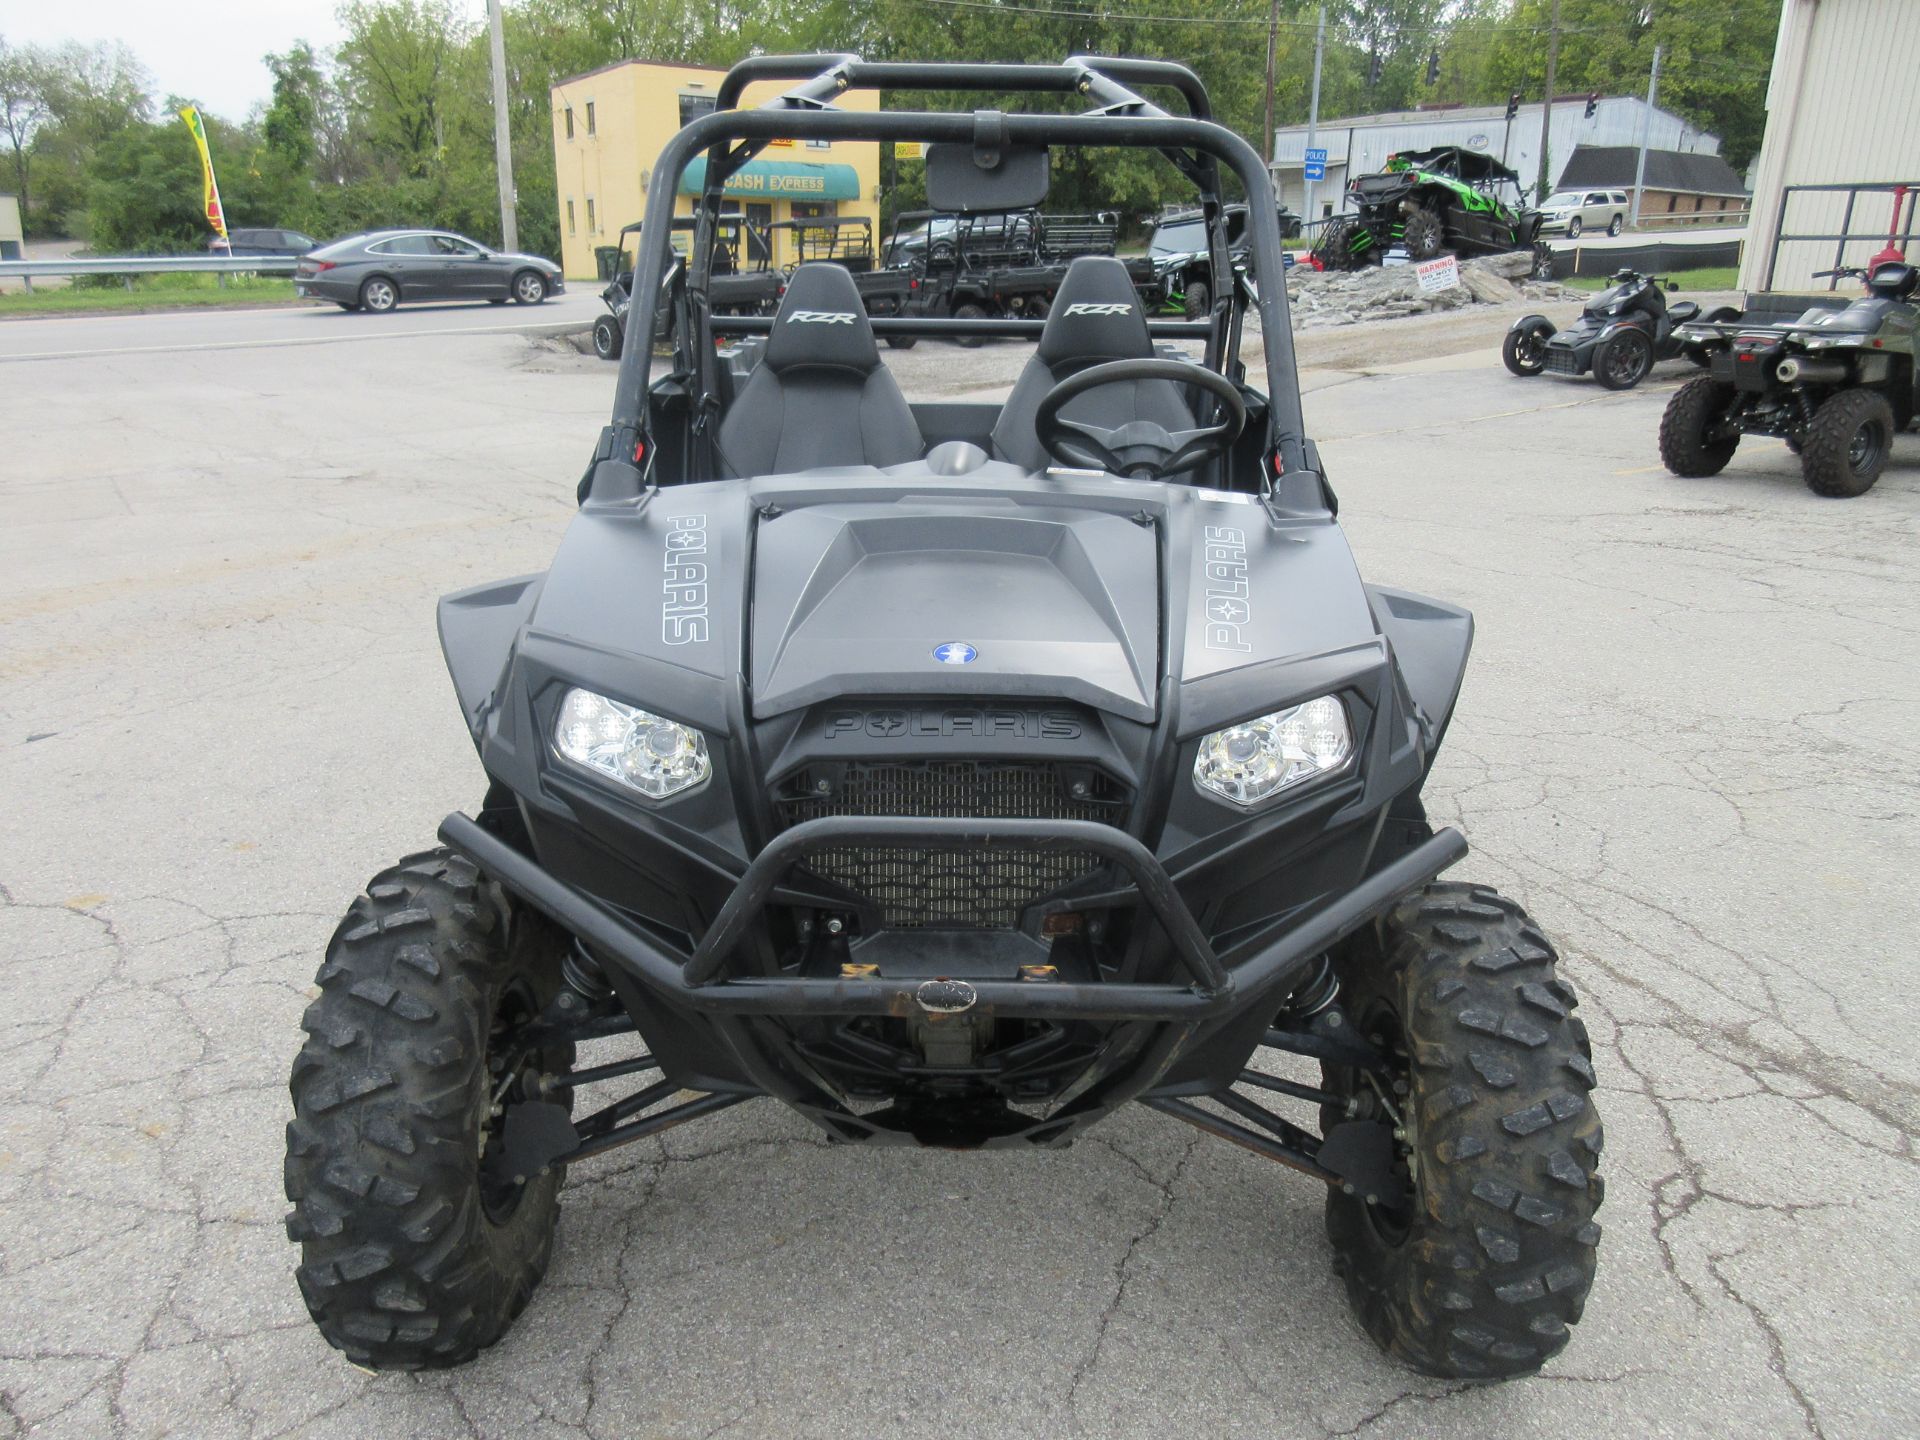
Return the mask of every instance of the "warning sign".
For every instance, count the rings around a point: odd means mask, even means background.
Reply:
[[[1416,267],[1419,289],[1427,293],[1443,291],[1458,287],[1460,283],[1459,271],[1457,258],[1452,255],[1444,255],[1431,260],[1417,263]]]

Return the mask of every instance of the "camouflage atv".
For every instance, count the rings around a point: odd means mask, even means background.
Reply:
[[[1400,245],[1412,261],[1425,261],[1447,252],[1467,256],[1533,249],[1538,275],[1551,260],[1546,245],[1537,238],[1541,215],[1519,203],[1520,188],[1516,173],[1491,157],[1458,147],[1448,146],[1391,155],[1384,171],[1359,177],[1347,192],[1352,211],[1328,222],[1314,253],[1327,270],[1352,270],[1383,262],[1388,251]],[[1512,186],[1517,206],[1510,206],[1498,194],[1502,186]]]

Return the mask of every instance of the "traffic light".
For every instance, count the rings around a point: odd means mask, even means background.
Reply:
[[[1440,72],[1440,57],[1437,48],[1431,51],[1427,66],[1427,82],[1430,86],[1438,83]]]
[[[1595,117],[1599,96],[1599,92],[1590,92],[1587,98],[1585,107],[1584,118],[1591,119]]]
[[[1367,84],[1371,86],[1377,85],[1381,77],[1383,66],[1383,56],[1376,51],[1371,58]]]
[[[1521,103],[1521,96],[1519,92],[1514,92],[1510,96],[1507,106],[1505,118],[1510,121],[1516,117]]]

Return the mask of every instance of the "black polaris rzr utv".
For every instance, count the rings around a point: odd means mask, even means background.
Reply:
[[[1452,145],[1390,155],[1382,172],[1357,177],[1346,194],[1353,213],[1336,216],[1325,225],[1313,253],[1327,270],[1351,270],[1385,262],[1388,252],[1401,247],[1410,261],[1421,262],[1448,252],[1464,257],[1524,250],[1533,251],[1535,276],[1551,276],[1551,253],[1538,234],[1542,216],[1524,203],[1516,172],[1486,155]]]
[[[1894,438],[1913,424],[1920,398],[1920,268],[1901,261],[1881,261],[1869,271],[1855,266],[1817,273],[1820,277],[1864,279],[1865,293],[1842,308],[1813,301],[1795,320],[1760,325],[1743,318],[1694,322],[1677,332],[1686,354],[1709,371],[1676,391],[1664,414],[1659,434],[1661,461],[1676,476],[1699,478],[1718,474],[1730,462],[1744,434],[1781,438],[1800,458],[1804,483],[1817,494],[1834,498],[1858,497],[1873,487],[1890,457]]]
[[[1609,286],[1588,300],[1578,321],[1562,332],[1541,314],[1525,315],[1513,323],[1502,343],[1503,364],[1515,376],[1530,377],[1545,373],[1575,377],[1591,372],[1603,388],[1629,390],[1645,379],[1656,362],[1677,358],[1683,353],[1675,328],[1696,319],[1711,323],[1738,318],[1738,309],[1720,306],[1702,316],[1695,301],[1682,301],[1669,305],[1665,295],[1678,287],[1674,282],[1623,268],[1612,276]]]
[[[1300,406],[1275,201],[1261,156],[1213,117],[1196,76],[1169,62],[1083,58],[1045,65],[902,64],[810,55],[743,61],[655,165],[614,409],[580,485],[580,508],[549,570],[449,595],[439,606],[441,644],[489,786],[476,813],[444,820],[441,844],[376,875],[331,938],[293,1074],[286,1174],[303,1296],[326,1338],[362,1366],[400,1369],[457,1365],[503,1335],[547,1267],[567,1167],[748,1100],[776,1099],[842,1145],[1057,1150],[1135,1102],[1321,1182],[1335,1261],[1363,1327],[1396,1359],[1432,1374],[1490,1379],[1532,1372],[1565,1344],[1595,1275],[1601,1134],[1588,1041],[1548,939],[1516,903],[1483,886],[1435,880],[1467,851],[1459,832],[1429,825],[1420,795],[1456,704],[1473,628],[1462,609],[1360,580]],[[776,139],[925,142],[929,203],[958,215],[1039,205],[1055,146],[1155,151],[1195,188],[1225,277],[1224,171],[1248,201],[1250,285],[1223,286],[1203,319],[1147,320],[1120,260],[1074,260],[1046,319],[867,318],[844,267],[801,265],[773,318],[714,314],[712,253],[723,180]],[[875,333],[1016,338],[1036,347],[1005,403],[908,403],[880,356]],[[1083,112],[838,110],[841,93],[873,89],[1082,97]],[[683,170],[706,156],[695,243],[680,264],[666,224]],[[1271,394],[1250,387],[1239,349],[1253,305]],[[674,359],[649,378],[654,312],[673,313]],[[735,108],[746,84],[796,82],[760,109]],[[631,1077],[632,1092],[587,1110],[575,1097]]]

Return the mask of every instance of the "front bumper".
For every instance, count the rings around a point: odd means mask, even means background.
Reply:
[[[664,1003],[718,1017],[909,1016],[954,1007],[1008,1018],[1197,1024],[1272,1005],[1277,991],[1334,944],[1462,858],[1468,846],[1457,830],[1441,830],[1296,923],[1223,963],[1160,861],[1139,841],[1109,826],[1087,821],[1012,819],[983,820],[837,816],[808,821],[781,833],[747,866],[735,889],[691,953],[678,953],[465,815],[454,813],[441,825],[440,838],[524,901],[556,922]],[[1062,847],[1098,854],[1126,872],[1138,901],[1161,925],[1185,974],[1184,982],[968,980],[959,989],[929,992],[925,976],[834,978],[740,973],[751,934],[796,860],[812,851],[860,843],[966,848],[1003,843],[1035,848]]]

